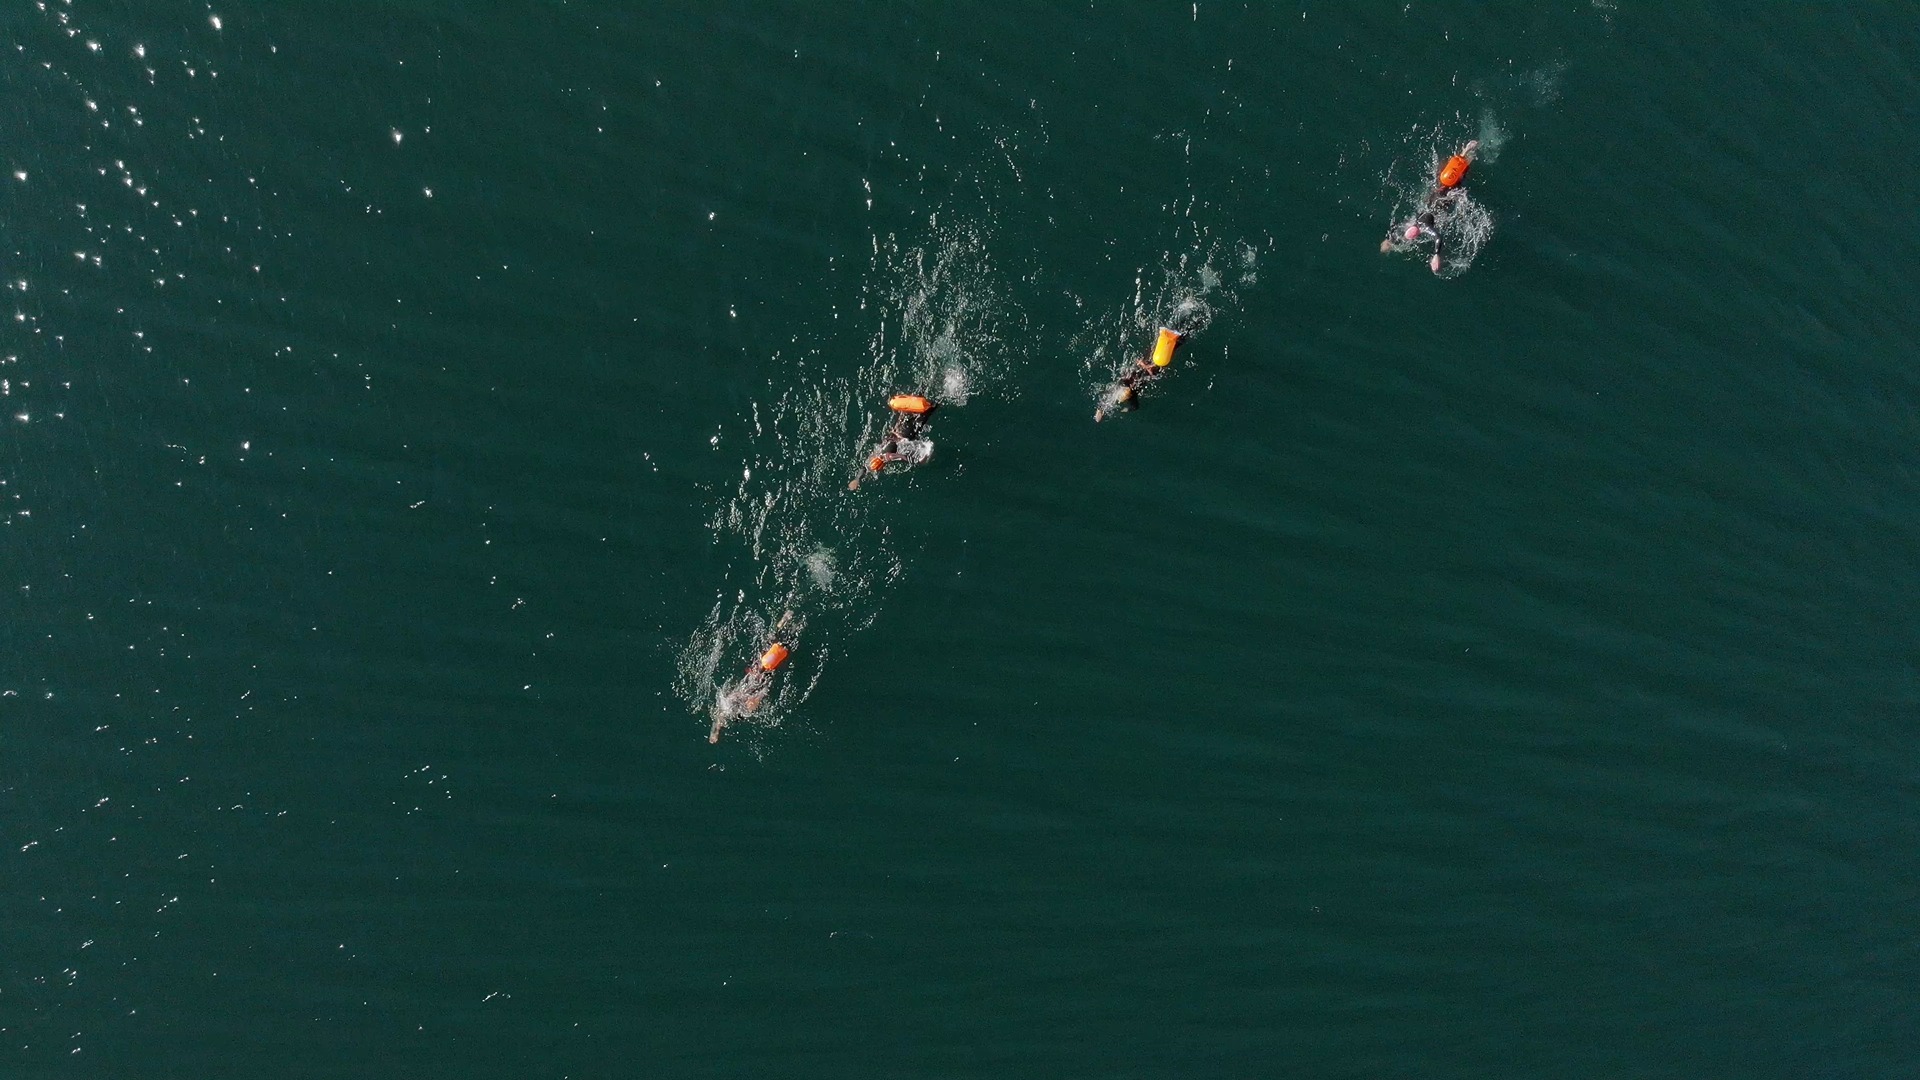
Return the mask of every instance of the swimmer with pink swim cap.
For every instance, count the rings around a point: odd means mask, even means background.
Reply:
[[[1397,239],[1407,244],[1417,244],[1426,239],[1431,239],[1435,248],[1428,262],[1431,273],[1441,274],[1444,260],[1444,240],[1440,226],[1450,214],[1461,196],[1463,180],[1468,166],[1476,155],[1479,143],[1475,140],[1467,143],[1458,154],[1451,156],[1433,188],[1424,199],[1421,210],[1406,225],[1404,229],[1391,232],[1381,245],[1381,251],[1386,254],[1393,250]]]

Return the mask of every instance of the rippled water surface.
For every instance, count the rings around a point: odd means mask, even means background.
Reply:
[[[16,1077],[1903,1076],[1912,1073],[1920,536],[1912,154],[1920,26],[1899,9],[1579,2],[1480,5],[351,3],[20,0],[0,11],[0,576],[0,1073]],[[1419,206],[1438,160],[1481,140],[1441,275],[1380,241]],[[934,397],[926,463],[869,471],[899,391]],[[1166,324],[1187,335],[1133,412],[1090,418]],[[737,680],[776,637],[793,649],[750,710]]]

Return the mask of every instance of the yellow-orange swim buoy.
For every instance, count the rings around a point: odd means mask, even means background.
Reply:
[[[1170,329],[1162,327],[1159,332],[1151,358],[1152,364],[1157,367],[1167,367],[1171,363],[1176,348],[1183,339],[1183,335]]]
[[[789,649],[778,641],[770,645],[759,660],[758,665],[761,670],[770,673],[777,669],[790,655]]]
[[[891,397],[888,401],[888,407],[894,412],[917,414],[926,414],[935,407],[929,399],[918,395],[904,394]]]
[[[1457,186],[1464,178],[1471,163],[1467,157],[1456,154],[1449,158],[1439,173],[1437,180],[1439,186],[1443,188],[1452,188]]]

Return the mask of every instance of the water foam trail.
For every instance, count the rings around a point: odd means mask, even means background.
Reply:
[[[877,237],[861,311],[877,320],[864,363],[850,375],[805,381],[784,390],[764,409],[754,406],[742,480],[709,522],[716,543],[735,547],[728,577],[707,618],[678,651],[676,691],[691,709],[730,731],[772,729],[809,697],[838,641],[872,624],[880,595],[905,569],[887,514],[886,489],[904,478],[891,476],[853,491],[849,485],[892,419],[883,402],[890,392],[919,391],[951,409],[985,394],[1003,394],[1011,388],[1009,348],[1021,319],[992,263],[987,232],[972,223],[942,225],[933,214],[924,243],[902,244],[896,236]],[[776,636],[794,653],[755,708],[743,709],[739,676]]]

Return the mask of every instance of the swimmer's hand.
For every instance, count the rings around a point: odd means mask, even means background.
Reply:
[[[1379,251],[1383,254],[1390,254],[1394,245],[1394,238],[1390,236],[1382,240]]]
[[[1442,268],[1442,263],[1441,256],[1436,253],[1431,258],[1429,262],[1429,266],[1432,273],[1436,275],[1440,275]]]

